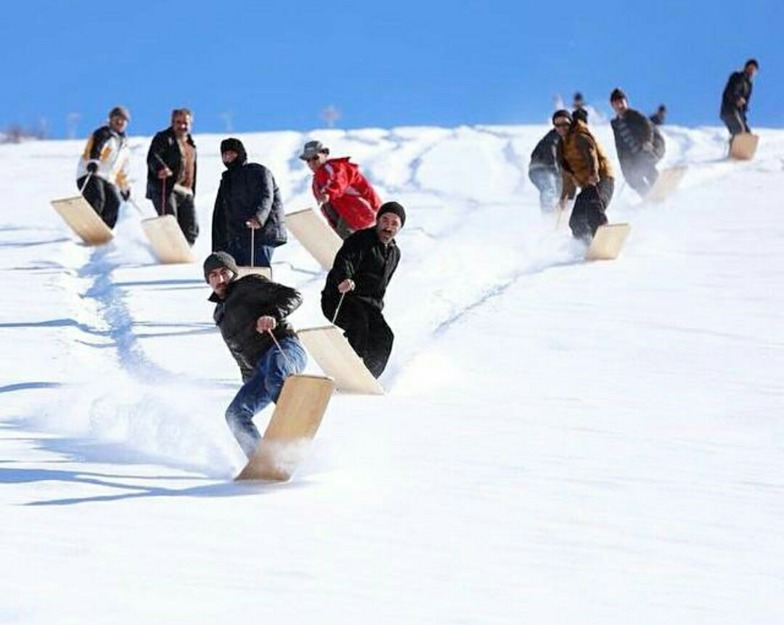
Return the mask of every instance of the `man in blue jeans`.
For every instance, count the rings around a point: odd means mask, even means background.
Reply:
[[[226,421],[246,456],[251,458],[261,436],[253,421],[254,416],[279,397],[286,377],[304,371],[307,359],[305,351],[286,317],[299,307],[303,298],[297,290],[268,280],[262,276],[253,274],[237,279],[238,267],[233,257],[225,252],[216,252],[209,255],[204,262],[204,275],[213,292],[209,299],[216,304],[213,316],[224,340],[241,370],[243,385],[226,411]]]

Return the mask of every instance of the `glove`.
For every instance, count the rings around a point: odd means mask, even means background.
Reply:
[[[90,161],[86,166],[87,171],[92,174],[96,173],[98,169],[98,165],[95,161]]]
[[[122,198],[126,203],[130,198],[131,194],[131,192],[130,188],[122,190],[121,191],[120,193]]]

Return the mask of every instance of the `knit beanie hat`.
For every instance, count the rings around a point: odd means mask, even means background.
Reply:
[[[619,88],[615,88],[611,93],[610,98],[610,102],[620,100],[627,99],[626,94]]]
[[[234,258],[226,252],[220,251],[211,253],[205,260],[203,266],[205,281],[209,282],[208,275],[213,271],[220,268],[225,268],[231,271],[234,275],[235,278],[239,273],[238,267]]]
[[[572,120],[572,115],[569,111],[564,109],[561,109],[554,112],[551,119],[553,123],[558,118],[566,118],[571,124]]]
[[[406,214],[404,207],[399,203],[394,201],[390,201],[383,204],[380,208],[377,214],[377,219],[380,219],[381,216],[386,213],[393,213],[397,215],[400,219],[402,228],[405,224]]]
[[[131,119],[129,111],[126,107],[122,106],[116,106],[111,109],[107,118],[111,119],[115,117],[119,117],[124,118],[127,122]]]
[[[230,151],[237,153],[238,157],[236,160],[240,164],[244,164],[247,159],[247,154],[243,144],[238,138],[228,138],[221,141],[220,150],[221,154]]]

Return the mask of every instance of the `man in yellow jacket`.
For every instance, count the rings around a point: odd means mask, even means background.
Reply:
[[[611,166],[606,155],[584,121],[574,118],[567,110],[557,110],[552,117],[553,125],[561,138],[557,147],[557,157],[562,170],[563,184],[559,207],[562,211],[565,207],[567,199],[574,197],[578,187],[580,191],[576,198],[569,224],[575,238],[590,240],[600,225],[607,223],[605,212],[611,200],[614,189],[614,180]]]

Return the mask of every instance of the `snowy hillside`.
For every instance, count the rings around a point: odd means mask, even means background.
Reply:
[[[241,136],[251,157],[275,172],[288,212],[311,206],[309,170],[295,157],[305,140],[316,138],[360,164],[384,198],[401,201],[409,214],[398,241],[404,258],[388,292],[386,315],[397,337],[382,397],[334,396],[311,451],[292,481],[284,485],[236,485],[230,480],[244,460],[222,417],[239,384],[238,372],[213,324],[200,262],[209,251],[212,207],[222,167],[217,149],[223,135],[196,135],[200,159],[197,203],[202,229],[195,265],[161,266],[152,261],[135,208],[124,207],[113,243],[95,250],[80,245],[48,202],[75,193],[74,174],[82,140],[0,145],[0,274],[6,289],[0,322],[0,564],[0,624],[280,623],[434,625],[778,624],[784,621],[784,330],[783,130],[763,130],[754,162],[727,162],[724,129],[664,127],[669,149],[663,165],[690,165],[679,191],[662,205],[643,205],[619,179],[608,217],[632,224],[630,239],[618,261],[585,264],[564,223],[539,213],[537,193],[526,177],[528,157],[546,126],[518,126],[266,133]],[[306,301],[291,319],[297,328],[326,324],[317,305],[325,275],[294,239],[274,255],[274,278],[302,290]],[[143,199],[147,137],[133,137],[134,198],[152,216],[151,204]],[[597,126],[599,142],[614,156],[611,129]]]

